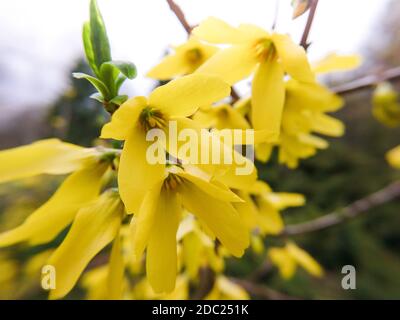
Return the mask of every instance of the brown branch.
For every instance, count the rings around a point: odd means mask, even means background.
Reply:
[[[297,300],[300,298],[293,297],[274,290],[262,285],[254,283],[250,281],[236,278],[231,278],[229,279],[245,289],[252,297],[257,297],[270,300]]]
[[[344,94],[353,92],[362,89],[368,88],[373,86],[380,82],[385,81],[391,81],[400,79],[400,67],[396,67],[374,75],[368,75],[350,82],[339,85],[330,89],[337,94]]]
[[[305,50],[307,50],[310,44],[308,41],[309,33],[310,33],[315,14],[318,3],[318,0],[310,0],[311,3],[310,6],[308,17],[303,33],[300,44]]]
[[[400,181],[396,181],[382,189],[363,198],[341,209],[313,220],[295,225],[288,225],[281,234],[285,236],[289,235],[290,236],[297,235],[320,230],[339,224],[345,221],[359,216],[370,209],[385,203],[391,201],[400,196]]]
[[[185,17],[185,15],[179,5],[178,5],[172,0],[166,0],[170,8],[173,12],[189,36],[193,28],[188,22]]]

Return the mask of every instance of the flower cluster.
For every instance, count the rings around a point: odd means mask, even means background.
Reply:
[[[50,298],[57,299],[66,296],[80,279],[89,299],[152,298],[189,298],[189,287],[198,285],[201,272],[212,272],[214,280],[212,288],[203,298],[221,298],[246,299],[249,294],[224,275],[224,258],[241,257],[252,242],[262,244],[257,252],[264,252],[262,239],[268,235],[278,235],[285,229],[281,211],[288,207],[302,205],[306,202],[302,195],[274,191],[264,182],[258,179],[254,161],[243,156],[234,144],[223,141],[217,132],[224,129],[254,130],[254,147],[258,160],[267,161],[273,146],[279,146],[279,161],[294,169],[300,159],[313,155],[317,149],[327,148],[327,142],[313,133],[339,137],[344,131],[343,124],[325,113],[335,111],[344,104],[341,99],[317,82],[315,74],[352,68],[358,64],[358,58],[331,56],[313,67],[309,63],[304,49],[293,42],[288,35],[268,32],[254,25],[244,24],[235,28],[215,18],[209,18],[194,29],[188,41],[179,46],[148,73],[149,78],[172,81],[153,90],[148,97],[140,96],[129,98],[118,95],[119,86],[126,78],[133,77],[131,64],[112,61],[109,54],[96,60],[96,46],[89,39],[105,37],[105,31],[96,34],[97,30],[104,27],[96,5],[92,5],[92,13],[98,22],[85,25],[85,49],[92,67],[99,78],[84,76],[95,85],[101,94],[94,97],[105,105],[112,116],[103,127],[99,138],[105,139],[103,147],[84,148],[52,139],[0,152],[0,183],[41,175],[67,175],[55,193],[19,226],[0,234],[0,247],[23,242],[35,245],[51,242],[64,230],[69,230],[60,245],[52,251],[46,263],[57,271],[56,286],[50,290]],[[306,253],[291,241],[283,247],[270,248],[267,255],[285,278],[292,276],[298,264],[316,276],[322,276],[322,268]],[[252,169],[247,175],[238,175],[235,170],[240,164],[213,161],[198,163],[186,152],[181,152],[188,141],[171,139],[170,124],[173,120],[177,126],[175,136],[188,128],[197,135],[204,128],[212,144],[190,142],[187,148],[213,156],[222,152],[235,156]],[[251,97],[235,102],[229,99],[232,85],[251,76],[252,80]],[[111,243],[109,261],[82,274],[92,259],[103,254]],[[165,139],[149,138],[154,131],[165,133]],[[149,153],[157,153],[157,162],[149,161]],[[115,140],[124,142],[122,149],[115,149]]]

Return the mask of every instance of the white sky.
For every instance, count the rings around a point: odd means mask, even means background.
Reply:
[[[53,99],[65,89],[70,78],[69,70],[73,66],[75,58],[82,54],[81,29],[83,22],[88,19],[88,0],[0,0],[0,107],[4,110],[22,111],[28,107],[41,107]],[[144,74],[160,60],[168,45],[182,43],[186,38],[186,34],[164,0],[97,0],[103,13],[112,47],[113,59],[125,59],[133,61],[138,67],[139,76],[124,87],[124,91],[139,94],[147,94],[153,84],[151,80],[144,78]],[[359,52],[359,46],[367,39],[368,32],[388,0],[320,0],[310,39],[314,44],[309,48],[310,59],[315,60],[330,52],[348,53]],[[291,21],[292,9],[290,5],[291,0],[177,0],[183,9],[190,23],[194,25],[209,16],[216,16],[232,24],[247,23],[254,23],[269,30],[274,17],[276,5],[279,1],[279,11],[277,31],[290,33],[297,42],[304,28],[306,16]],[[7,112],[1,112],[0,120],[5,120]]]

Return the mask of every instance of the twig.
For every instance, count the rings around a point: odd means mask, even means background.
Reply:
[[[311,2],[307,21],[303,33],[300,44],[305,50],[307,50],[310,44],[308,42],[309,33],[310,33],[315,14],[318,3],[318,0],[310,0]]]
[[[400,181],[396,181],[382,189],[363,198],[354,202],[348,206],[319,218],[306,222],[294,225],[288,225],[280,235],[288,236],[303,234],[324,229],[338,224],[349,219],[354,218],[377,206],[390,201],[400,196]]]
[[[273,22],[271,28],[273,30],[275,30],[277,25],[277,22],[279,14],[279,4],[280,4],[279,0],[276,0],[275,3],[275,9]]]
[[[190,35],[193,28],[188,22],[185,17],[185,15],[179,5],[178,5],[172,0],[166,0],[170,8],[178,19],[184,28],[188,35],[189,36]],[[232,103],[234,103],[240,99],[240,97],[236,90],[232,87],[231,89],[231,93]]]
[[[400,67],[396,67],[385,71],[381,73],[373,75],[368,75],[350,82],[339,85],[330,89],[337,94],[344,94],[356,91],[361,89],[368,88],[375,85],[380,82],[385,81],[400,79]]]
[[[260,280],[266,276],[271,270],[272,272],[273,267],[272,263],[268,260],[265,260],[255,271],[250,274],[247,278],[249,281],[256,282]]]
[[[186,31],[188,35],[190,34],[193,28],[188,22],[186,19],[184,14],[181,8],[172,0],[166,0],[171,10],[172,11],[173,11],[175,15],[178,19]]]
[[[279,292],[262,285],[254,283],[250,281],[236,278],[231,278],[229,279],[245,289],[251,296],[265,299],[274,300],[297,300],[300,298],[293,297]]]

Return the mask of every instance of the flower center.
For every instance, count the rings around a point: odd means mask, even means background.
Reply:
[[[168,190],[175,190],[183,181],[183,179],[179,176],[175,174],[171,173],[170,172],[168,176],[164,181],[163,187],[167,188],[165,189]]]
[[[274,55],[275,53],[275,48],[271,40],[267,39],[260,39],[262,40],[258,40],[254,45],[254,48],[256,56],[261,62],[268,60],[269,57]]]
[[[202,55],[201,50],[197,48],[195,48],[188,50],[186,53],[186,58],[189,62],[190,63],[194,64],[198,63],[202,59]]]
[[[139,117],[139,122],[142,127],[146,132],[150,130],[151,129],[157,128],[161,128],[165,127],[166,123],[166,121],[165,117],[162,113],[162,112],[158,110],[148,106],[143,109]]]

